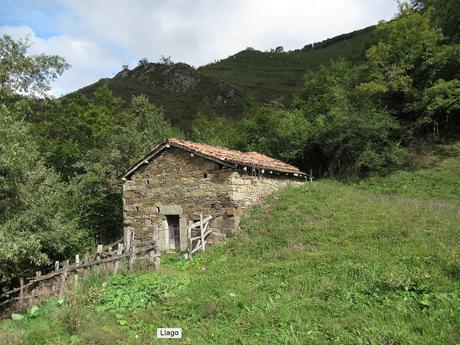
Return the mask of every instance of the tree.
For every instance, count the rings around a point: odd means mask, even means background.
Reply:
[[[49,264],[54,260],[60,260],[80,249],[87,243],[86,232],[78,227],[76,219],[68,212],[67,196],[68,192],[66,185],[60,181],[59,177],[52,169],[47,168],[30,133],[29,124],[16,120],[17,115],[11,113],[3,104],[0,108],[0,240],[2,244],[0,248],[0,285],[8,285],[19,276],[30,275],[36,267],[42,267]]]
[[[445,36],[453,43],[460,43],[460,7],[457,0],[413,0],[412,3],[415,9],[429,11],[434,26],[442,29]]]
[[[141,67],[145,66],[149,63],[148,59],[144,57],[145,58],[140,59],[138,63],[138,66]]]
[[[15,41],[9,36],[5,35],[0,38],[0,99],[4,99],[13,95],[18,94],[32,96],[45,96],[50,89],[50,83],[65,71],[70,66],[62,57],[55,55],[47,55],[43,54],[32,56],[27,56],[27,51],[30,46],[30,42],[26,39],[22,39]]]
[[[301,111],[287,109],[281,104],[277,102],[273,102],[267,105],[253,106],[247,115],[237,126],[237,133],[238,133],[236,146],[244,150],[260,152],[279,159],[290,162],[300,162],[306,141],[309,135],[310,128],[307,120]]]
[[[306,133],[304,159],[319,172],[330,175],[360,174],[393,166],[398,166],[404,163],[407,155],[405,149],[399,145],[399,124],[380,104],[359,88],[363,70],[361,66],[354,66],[343,60],[338,60],[307,74],[304,85],[299,91],[294,102],[294,108],[302,112],[309,123],[310,131]]]
[[[167,55],[167,57],[163,55],[161,55],[160,60],[159,60],[161,64],[168,65],[173,65],[174,63],[169,55],[168,57]]]
[[[227,118],[222,116],[206,116],[202,113],[199,112],[195,117],[192,123],[191,134],[192,138],[197,142],[206,143],[210,145],[231,148],[236,148],[238,144],[238,139],[241,134],[238,130],[236,124]]]
[[[430,11],[417,11],[407,5],[403,5],[397,19],[388,23],[382,23],[377,27],[378,43],[367,50],[364,78],[358,88],[386,106],[393,115],[405,123],[409,140],[416,135],[427,133],[433,128],[435,133],[437,128],[453,128],[452,123],[446,124],[459,116],[453,116],[452,111],[456,112],[457,106],[444,107],[449,104],[458,103],[458,83],[454,81],[460,77],[460,45],[446,44],[445,39],[440,29],[433,25]],[[433,96],[436,94],[442,98],[441,104],[436,105],[432,102],[441,98]]]

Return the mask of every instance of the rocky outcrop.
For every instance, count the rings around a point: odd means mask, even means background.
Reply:
[[[175,93],[183,93],[195,89],[200,82],[200,75],[193,67],[184,63],[168,64],[152,63],[148,63],[137,67],[133,70],[125,69],[118,73],[113,79],[132,79],[147,83],[154,87],[158,87]]]
[[[237,95],[241,97],[241,93],[235,88],[227,84],[222,81],[218,81],[214,89],[203,98],[204,102],[216,105],[224,104],[231,100],[231,99]]]

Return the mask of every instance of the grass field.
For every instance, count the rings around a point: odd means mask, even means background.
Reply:
[[[415,164],[414,168],[409,170],[394,172],[386,176],[376,176],[362,180],[358,184],[359,188],[384,194],[397,195],[402,195],[415,198],[422,198],[427,200],[446,201],[456,205],[460,207],[460,141],[452,145],[442,145],[424,155],[418,156],[424,158],[421,163]]]
[[[198,256],[190,263],[177,256],[163,256],[161,270],[157,272],[112,276],[107,282],[95,273],[87,279],[83,288],[68,295],[62,304],[55,300],[46,303],[33,313],[29,311],[21,321],[6,320],[0,324],[0,344],[243,344],[460,344],[460,188],[460,156],[455,154],[458,145],[452,147],[452,153],[428,167],[408,172],[397,172],[385,177],[374,177],[357,184],[349,185],[327,180],[286,189],[277,193],[246,215],[243,232],[233,239]],[[159,342],[156,338],[156,327],[183,327],[183,339]]]

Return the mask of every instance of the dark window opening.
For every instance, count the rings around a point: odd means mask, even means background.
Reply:
[[[156,208],[158,213],[160,212],[160,208],[158,207]]]
[[[203,176],[205,178],[207,178],[207,173],[204,173]]]

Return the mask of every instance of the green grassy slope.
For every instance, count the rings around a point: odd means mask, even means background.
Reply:
[[[315,44],[313,49],[304,49],[280,53],[255,51],[248,50],[240,52],[226,59],[198,68],[201,73],[223,80],[239,88],[256,99],[264,102],[279,98],[289,100],[298,86],[302,84],[305,73],[327,63],[332,59],[336,59],[341,57],[356,61],[362,58],[363,54],[371,39],[373,27],[370,27],[340,36]]]
[[[62,306],[50,301],[39,312],[20,321],[11,321],[0,323],[0,344],[156,344],[156,327],[183,327],[184,333],[183,344],[459,344],[460,337],[460,208],[452,204],[399,196],[384,195],[331,181],[322,181],[300,187],[289,188],[273,195],[262,205],[252,210],[244,221],[245,232],[228,242],[211,249],[189,263],[176,257],[164,256],[160,272],[113,276],[106,286],[96,277],[86,280],[86,290],[69,295]],[[439,182],[451,183],[447,179]]]
[[[385,194],[402,195],[410,197],[416,197],[429,200],[446,201],[456,205],[460,207],[460,142],[456,143],[458,144],[439,146],[436,152],[428,157],[431,162],[408,171],[400,171],[394,172],[386,176],[376,176],[360,181],[357,186],[362,189]]]

